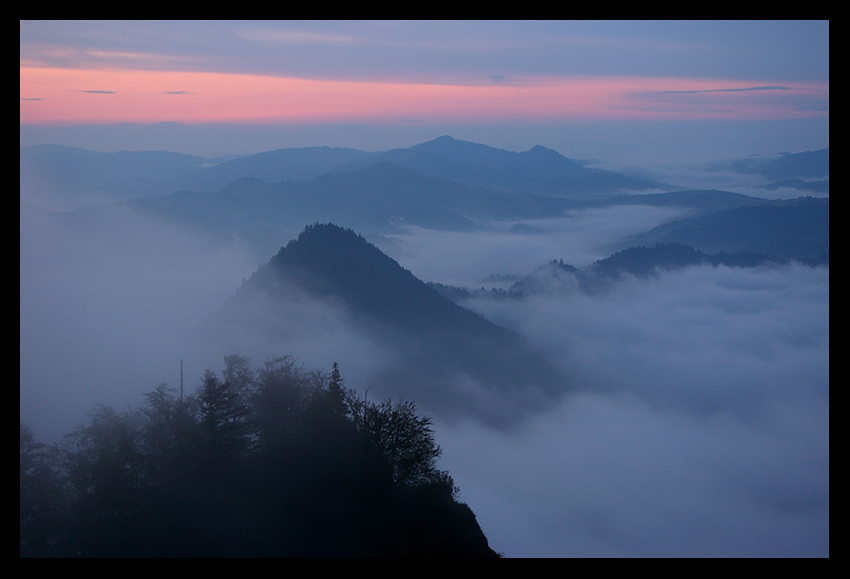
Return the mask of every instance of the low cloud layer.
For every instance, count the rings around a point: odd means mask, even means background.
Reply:
[[[829,489],[828,406],[812,401],[805,406],[773,405],[758,424],[748,423],[730,415],[717,414],[699,420],[654,408],[634,397],[584,394],[569,397],[560,407],[512,434],[466,427],[441,427],[439,440],[446,450],[443,460],[476,515],[493,548],[511,557],[610,556],[635,557],[696,556],[829,556]]]
[[[517,330],[558,359],[582,391],[568,395],[549,414],[539,415],[513,433],[487,432],[470,425],[440,428],[447,449],[445,461],[469,500],[494,548],[515,556],[818,556],[829,555],[829,270],[793,266],[779,269],[693,268],[649,280],[628,280],[606,296],[592,297],[577,293],[514,302],[479,301],[469,306]]]
[[[482,231],[468,232],[444,232],[412,227],[383,241],[379,239],[374,241],[380,248],[424,281],[479,288],[483,279],[496,273],[526,275],[538,267],[552,260],[561,259],[577,267],[585,266],[612,253],[608,246],[631,235],[644,232],[664,222],[682,217],[688,212],[680,208],[637,206],[619,206],[607,208],[594,208],[570,211],[562,218],[528,220],[521,222],[537,233],[517,233],[510,230],[518,223],[513,221],[484,224]]]
[[[98,402],[122,409],[142,403],[141,393],[151,391],[160,383],[179,384],[181,358],[185,360],[186,385],[193,389],[206,366],[219,367],[225,353],[207,351],[193,339],[189,331],[219,306],[253,270],[247,249],[236,243],[214,241],[165,223],[150,221],[119,208],[75,214],[48,213],[21,207],[20,326],[21,419],[39,436],[52,441],[85,420],[87,411]]]
[[[445,450],[440,466],[451,473],[494,548],[508,556],[792,556],[829,555],[829,269],[794,266],[754,269],[697,267],[644,280],[627,278],[596,297],[568,290],[519,301],[477,300],[464,305],[521,334],[562,368],[568,377],[558,401],[508,428],[491,428],[462,416],[438,414],[439,405],[420,405],[435,418],[437,441]],[[391,352],[366,339],[334,303],[292,302],[290,333],[274,343],[253,335],[197,334],[197,329],[259,265],[238,240],[216,240],[126,213],[88,226],[27,209],[21,219],[21,418],[45,442],[70,431],[96,402],[126,410],[162,382],[178,385],[180,359],[185,361],[186,388],[195,388],[204,368],[220,369],[224,354],[247,354],[259,366],[267,356],[294,353],[306,366],[326,368],[337,360],[348,385],[365,392],[374,373],[394,361]],[[544,231],[538,234],[509,233],[510,224],[494,224],[475,234],[436,233],[420,229],[384,241],[381,248],[423,280],[473,285],[492,273],[526,273],[554,258],[582,266],[607,255],[605,245],[679,215],[675,210],[631,207],[575,212],[565,219],[527,223]],[[467,398],[483,405],[503,406],[508,399],[467,381]]]

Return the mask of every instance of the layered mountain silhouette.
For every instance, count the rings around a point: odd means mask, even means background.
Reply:
[[[79,148],[54,145],[41,145],[20,149],[20,186],[21,198],[37,202],[49,207],[74,207],[82,201],[124,199],[133,197],[168,194],[176,190],[174,184],[177,180],[197,173],[202,166],[211,161],[202,157],[163,151],[124,151],[112,153],[97,152]]]
[[[781,188],[788,188],[797,189],[803,191],[807,191],[818,194],[829,194],[829,179],[808,181],[794,178],[795,179],[785,179],[768,184],[760,187],[766,190],[775,191]]]
[[[656,243],[679,243],[688,244],[707,252],[755,252],[785,260],[794,260],[817,264],[828,264],[829,244],[829,198],[804,197],[791,200],[768,201],[756,205],[728,208],[667,223],[631,239],[629,243],[651,244]]]
[[[381,152],[368,152],[349,148],[319,147],[287,148],[239,157],[206,158],[163,151],[126,151],[107,153],[56,145],[22,147],[20,151],[22,188],[27,193],[50,190],[67,196],[96,193],[104,198],[116,199],[160,195],[182,190],[214,192],[243,177],[253,177],[269,184],[287,181],[310,181],[328,173],[345,172],[379,164],[390,163],[408,168],[423,175],[455,181],[470,186],[481,186],[514,192],[534,192],[572,196],[581,193],[613,192],[619,189],[641,189],[665,187],[657,183],[627,177],[618,173],[587,168],[580,162],[566,158],[553,150],[540,146],[518,153],[444,136],[412,147]]]
[[[783,153],[773,156],[755,156],[733,161],[731,167],[739,173],[748,174],[759,174],[773,181],[796,178],[807,179],[825,178],[829,176],[829,148],[819,150],[796,153]]]
[[[521,412],[524,404],[535,403],[566,387],[563,376],[542,356],[532,349],[517,335],[452,302],[351,230],[330,224],[315,224],[307,228],[248,279],[223,309],[222,317],[226,322],[248,330],[268,333],[285,326],[287,320],[268,320],[286,309],[273,307],[288,301],[309,299],[344,307],[347,316],[363,334],[393,350],[399,362],[375,377],[376,383],[384,384],[425,404],[454,407],[455,412],[484,413],[493,411],[486,419],[496,421],[509,419],[508,413]],[[486,410],[476,407],[475,396],[468,387],[471,382],[483,391],[499,390],[517,407]],[[257,302],[270,305],[257,317]],[[463,392],[457,384],[465,381],[468,389]]]
[[[723,162],[709,164],[709,170],[731,170],[740,174],[753,175],[761,175],[772,182],[762,187],[768,190],[775,190],[781,187],[798,189],[821,194],[829,194],[829,148],[797,153],[782,153],[771,156],[755,156]]]
[[[346,148],[314,147],[281,149],[235,158],[231,157],[211,159],[162,151],[128,151],[105,153],[54,145],[21,148],[21,192],[30,195],[52,194],[71,201],[76,197],[112,199],[163,195],[178,191],[215,192],[244,177],[251,177],[270,184],[293,181],[310,181],[330,173],[347,172],[386,163],[404,167],[423,176],[437,178],[471,187],[513,194],[533,194],[579,201],[628,190],[675,190],[668,185],[615,172],[587,167],[586,163],[565,157],[556,151],[539,145],[522,152],[514,152],[444,136],[408,148],[369,152]],[[828,190],[829,148],[818,151],[750,158],[712,164],[709,169],[730,169],[739,173],[764,175],[775,186],[800,187],[815,191]]]
[[[611,171],[587,168],[581,162],[564,157],[556,151],[538,145],[525,152],[512,152],[476,143],[455,139],[449,136],[442,137],[408,148],[389,151],[375,158],[373,162],[389,162],[403,166],[425,175],[453,181],[467,185],[515,193],[531,193],[573,198],[589,194],[610,193],[622,190],[666,189],[666,185],[646,180],[636,179]]]
[[[582,268],[577,268],[560,260],[554,260],[538,267],[530,273],[517,280],[506,289],[476,290],[438,284],[429,284],[447,298],[459,303],[474,297],[499,298],[521,298],[552,293],[579,291],[589,294],[596,294],[610,288],[615,283],[629,276],[640,278],[657,277],[661,272],[681,270],[688,267],[706,265],[748,268],[763,266],[769,267],[787,264],[789,261],[754,252],[716,253],[708,254],[686,244],[676,243],[658,243],[652,247],[640,246],[630,247]],[[829,265],[827,253],[825,265]]]
[[[397,163],[381,162],[343,171],[327,173],[313,180],[267,183],[255,177],[242,177],[216,192],[182,191],[166,196],[131,200],[131,205],[145,212],[209,232],[236,234],[244,238],[277,241],[275,248],[264,244],[259,253],[271,253],[306,223],[329,222],[367,233],[394,232],[407,225],[439,230],[472,231],[481,223],[496,220],[527,220],[557,217],[572,209],[621,205],[644,205],[686,207],[702,212],[765,203],[763,199],[722,191],[683,191],[635,195],[629,194],[599,194],[568,197],[510,191],[463,183]]]
[[[580,270],[575,270],[576,280],[583,291],[592,293],[600,291],[626,276],[645,278],[656,276],[662,271],[674,271],[694,266],[706,265],[748,268],[753,267],[782,265],[785,261],[759,253],[750,252],[718,253],[708,254],[686,244],[674,243],[659,243],[652,247],[632,247],[595,262],[589,266]],[[524,289],[521,283],[515,289]]]
[[[378,153],[327,147],[284,149],[232,159],[209,159],[163,152],[98,153],[67,147],[21,148],[21,203],[47,192],[69,202],[79,195],[135,197],[125,202],[132,208],[200,231],[214,238],[247,240],[260,260],[273,253],[307,223],[330,222],[368,234],[394,232],[407,226],[456,231],[473,231],[482,223],[497,220],[523,221],[562,216],[575,209],[621,205],[650,205],[693,209],[690,216],[609,248],[613,251],[631,246],[671,242],[689,244],[704,252],[757,252],[783,259],[822,261],[828,253],[828,199],[777,202],[726,191],[708,190],[675,191],[663,184],[636,180],[617,173],[592,169],[541,145],[516,153],[445,136],[410,147]],[[824,150],[734,161],[731,168],[737,172],[759,174],[776,181],[771,185],[828,191],[828,148]],[[628,190],[657,191],[629,195]]]
[[[279,149],[232,159],[201,168],[194,173],[174,180],[175,189],[182,189],[208,191],[216,191],[243,177],[252,177],[267,183],[275,183],[283,181],[299,181],[310,180],[343,167],[349,167],[375,157],[379,154],[348,148],[322,146],[318,147],[292,148]]]

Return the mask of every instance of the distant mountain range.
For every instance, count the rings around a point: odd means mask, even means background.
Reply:
[[[161,197],[132,200],[128,203],[146,212],[207,231],[235,233],[259,245],[258,254],[270,254],[287,241],[305,223],[328,221],[369,233],[397,232],[403,225],[450,231],[475,231],[479,223],[495,220],[518,222],[512,230],[519,234],[530,227],[522,221],[563,216],[570,209],[624,205],[680,207],[694,210],[693,214],[612,246],[612,251],[634,245],[650,245],[660,242],[686,243],[708,252],[759,252],[785,259],[815,260],[829,250],[829,198],[774,201],[724,191],[702,190],[633,195],[611,194],[588,198],[571,199],[529,194],[513,194],[472,187],[435,177],[429,177],[394,164],[382,163],[351,171],[327,174],[312,181],[267,184],[253,178],[243,178],[215,193],[183,192]]]
[[[393,351],[398,361],[375,379],[399,391],[406,392],[422,403],[447,405],[458,411],[479,414],[493,412],[487,419],[498,421],[549,394],[563,389],[565,380],[551,364],[531,348],[517,335],[456,304],[422,281],[353,231],[330,224],[316,224],[307,228],[248,279],[224,307],[218,320],[224,325],[270,337],[287,326],[287,304],[295,299],[327,303],[329,299],[346,310],[360,332]],[[457,386],[459,380],[471,380],[483,388],[513,391],[516,408],[483,410],[475,407],[473,388],[464,389]]]
[[[387,162],[403,166],[424,175],[452,181],[473,187],[480,187],[511,193],[529,193],[572,198],[588,194],[609,193],[626,190],[669,189],[667,185],[646,180],[635,179],[615,172],[588,168],[579,162],[565,157],[555,151],[538,145],[525,152],[513,152],[490,147],[485,145],[455,139],[449,136],[442,137],[405,149],[391,150],[375,158],[371,162]]]
[[[361,169],[370,165],[389,163],[408,168],[425,176],[456,181],[468,186],[485,187],[513,192],[534,192],[560,196],[633,189],[666,188],[662,184],[632,178],[613,172],[586,168],[580,162],[568,159],[553,150],[538,146],[521,153],[507,151],[444,136],[409,148],[374,153],[345,148],[315,147],[283,149],[230,159],[211,159],[162,151],[105,153],[55,145],[21,148],[20,159],[22,193],[57,194],[64,197],[83,194],[115,199],[167,194],[179,190],[214,192],[243,177],[252,177],[269,184],[287,181],[309,181],[328,173]]]
[[[688,217],[611,247],[612,251],[634,245],[671,242],[688,244],[707,252],[757,252],[783,259],[817,260],[828,253],[828,199],[777,202],[726,191],[708,190],[676,191],[661,183],[633,179],[618,173],[593,169],[539,145],[525,152],[511,152],[444,136],[415,146],[378,153],[327,147],[284,149],[239,158],[211,160],[163,152],[97,153],[74,148],[49,146],[21,149],[21,201],[49,194],[67,201],[76,195],[133,197],[125,202],[135,209],[217,236],[237,236],[248,241],[262,259],[274,253],[308,223],[331,222],[366,233],[394,232],[405,226],[454,231],[474,231],[483,221],[516,221],[521,233],[521,221],[561,216],[574,209],[623,205],[681,206],[695,211]],[[753,158],[732,162],[731,169],[781,179],[773,184],[808,189],[828,188],[828,149],[812,152]],[[827,176],[826,183],[810,179]]]
[[[377,164],[389,163],[407,168],[423,176],[439,178],[468,186],[512,193],[524,193],[571,198],[630,190],[674,190],[667,184],[629,177],[620,173],[587,167],[586,163],[564,157],[557,152],[539,145],[522,152],[512,152],[444,136],[412,147],[379,152],[369,152],[346,148],[316,147],[282,149],[240,157],[207,158],[164,151],[127,151],[105,153],[54,144],[20,148],[21,193],[30,196],[50,197],[71,202],[81,196],[85,198],[117,199],[170,194],[176,191],[218,191],[242,177],[252,177],[271,184],[287,181],[310,181],[329,173],[350,171]],[[828,188],[829,148],[815,151],[754,157],[710,164],[709,170],[730,170],[744,174],[760,174],[772,181],[771,185],[810,188],[804,184],[817,182],[818,191]]]

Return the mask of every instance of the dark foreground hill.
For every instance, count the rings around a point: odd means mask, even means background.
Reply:
[[[208,370],[196,392],[184,397],[163,385],[147,394],[144,408],[121,414],[108,407],[95,407],[88,424],[67,435],[63,444],[50,447],[37,443],[28,428],[21,424],[20,469],[20,556],[28,557],[496,557],[469,507],[457,501],[457,491],[449,474],[435,467],[441,449],[435,444],[430,418],[419,416],[412,402],[368,402],[346,387],[336,366],[331,374],[300,370],[290,358],[273,359],[254,371],[245,357],[228,355],[222,377]]]
[[[521,410],[525,403],[538,403],[550,393],[564,390],[563,378],[555,368],[515,334],[454,303],[423,282],[353,231],[329,224],[308,227],[247,281],[223,309],[222,318],[227,324],[268,336],[284,332],[293,319],[287,315],[285,304],[307,299],[315,303],[332,303],[346,311],[346,320],[365,336],[391,350],[399,362],[384,369],[376,379],[378,385],[391,385],[394,391],[407,393],[430,408],[437,406],[461,413],[488,414],[487,420],[500,420]],[[473,393],[477,388],[515,394],[503,409],[482,409]]]

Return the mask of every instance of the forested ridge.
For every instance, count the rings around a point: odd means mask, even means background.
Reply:
[[[292,357],[275,358],[255,369],[246,357],[227,355],[221,375],[207,369],[197,389],[188,395],[164,384],[146,394],[143,407],[123,413],[102,405],[91,410],[89,421],[51,446],[37,442],[29,428],[21,423],[20,472],[20,556],[30,557],[496,557],[468,506],[458,501],[458,492],[449,473],[436,468],[441,449],[435,442],[431,419],[417,414],[413,401],[373,401],[346,386],[335,363],[331,373],[302,369]]]

